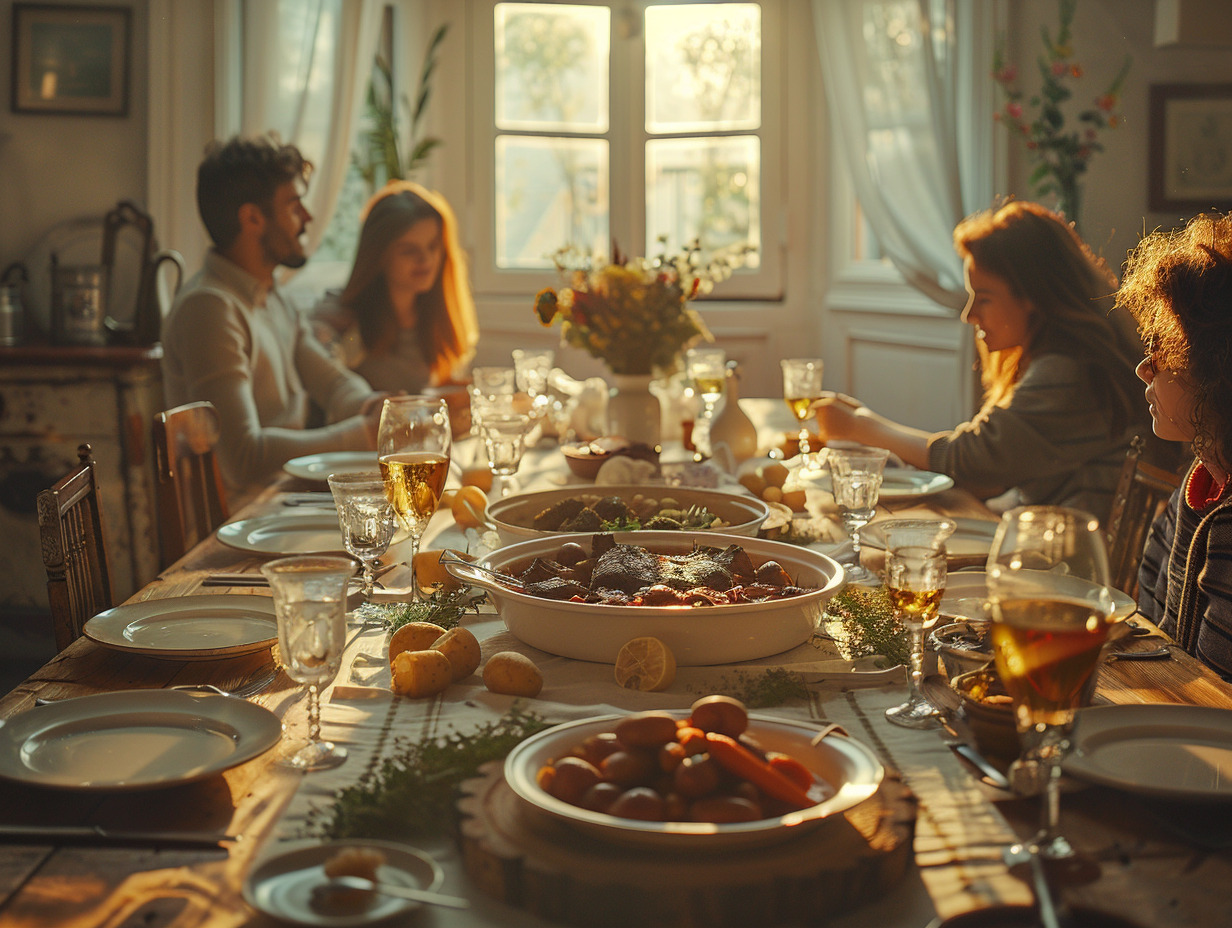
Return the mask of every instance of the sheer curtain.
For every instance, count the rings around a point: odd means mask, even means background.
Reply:
[[[308,230],[308,251],[314,251],[333,216],[347,171],[381,29],[385,0],[247,0],[243,5],[242,95],[231,119],[239,121],[225,133],[258,134],[273,130],[286,142],[295,144],[315,166],[304,204],[315,217]]]
[[[824,85],[832,116],[832,136],[841,148],[860,204],[885,253],[910,284],[940,304],[960,309],[966,300],[960,263],[952,248],[951,230],[965,215],[990,205],[993,189],[991,49],[993,38],[993,4],[968,0],[814,0],[814,18]]]

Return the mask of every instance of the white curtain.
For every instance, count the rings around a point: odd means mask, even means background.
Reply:
[[[237,125],[228,130],[248,135],[277,131],[284,142],[295,144],[315,166],[304,203],[314,218],[308,229],[308,249],[311,253],[319,243],[333,215],[347,170],[381,29],[385,0],[246,0],[243,10],[243,80]]]
[[[909,283],[940,304],[960,309],[966,300],[960,262],[953,250],[951,232],[962,217],[990,205],[993,191],[991,45],[993,38],[993,4],[970,0],[812,0],[823,79],[831,113],[831,136],[842,149],[855,194],[884,251]]]

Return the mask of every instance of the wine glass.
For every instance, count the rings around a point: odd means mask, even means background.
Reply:
[[[706,451],[710,452],[709,428],[713,421],[716,404],[725,392],[726,376],[726,355],[724,349],[713,347],[697,347],[686,350],[686,373],[694,386],[695,395],[702,400],[703,410],[702,417],[707,423]]]
[[[481,430],[490,470],[495,478],[500,478],[501,496],[507,495],[509,491],[509,480],[517,471],[524,453],[531,422],[529,415],[512,410],[505,412],[488,412],[484,417]]]
[[[868,583],[877,580],[876,576],[861,564],[859,529],[868,523],[875,511],[888,450],[875,448],[829,448],[827,456],[831,474],[832,492],[844,525],[850,535],[853,547],[854,565],[846,570],[848,581],[856,583]]]
[[[412,583],[412,601],[420,598],[414,575],[414,557],[425,529],[435,510],[444,489],[449,470],[452,436],[447,406],[442,398],[412,395],[385,398],[378,430],[378,458],[387,496],[400,523],[410,536]]]
[[[938,709],[922,695],[920,684],[923,677],[923,633],[935,624],[946,584],[947,568],[945,541],[955,531],[956,523],[950,520],[898,519],[877,523],[885,539],[886,559],[886,584],[897,615],[911,635],[911,661],[908,700],[885,711],[888,721],[903,727],[923,730],[939,727]]]
[[[1040,830],[1026,846],[1016,846],[1007,852],[1007,860],[1020,859],[1024,850],[1049,858],[1073,857],[1073,846],[1057,831],[1061,763],[1070,746],[1069,737],[1077,708],[1089,703],[1100,655],[1114,621],[1104,534],[1096,518],[1079,510],[1049,506],[1027,506],[1006,511],[998,525],[987,561],[987,609],[991,624],[990,635],[997,671],[1014,704],[1016,723],[1025,752],[1011,767],[1011,782],[1018,788],[1043,780],[1045,799]]]
[[[355,563],[348,558],[324,556],[295,556],[275,560],[262,566],[261,571],[269,583],[274,598],[280,655],[286,672],[292,679],[309,686],[308,740],[289,745],[279,763],[304,771],[312,771],[337,767],[346,760],[347,751],[331,742],[321,740],[319,687],[333,679],[339,670],[344,646],[347,584],[355,571]]]
[[[396,519],[387,495],[380,471],[333,474],[328,476],[328,483],[336,505],[340,529],[346,550],[362,563],[362,594],[366,600],[372,596],[375,579],[374,567],[377,560],[387,552],[396,528]]]
[[[814,358],[781,359],[784,398],[800,426],[798,437],[801,463],[804,469],[816,470],[820,467],[815,455],[811,454],[808,429],[805,423],[810,418],[812,404],[820,399],[822,387],[823,360]]]

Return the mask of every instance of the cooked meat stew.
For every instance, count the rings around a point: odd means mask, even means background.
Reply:
[[[538,531],[555,532],[586,532],[646,529],[667,530],[724,528],[729,524],[705,508],[690,509],[671,496],[655,498],[637,494],[627,501],[619,496],[600,497],[594,494],[583,494],[561,500],[534,516],[531,527]]]
[[[679,606],[702,606],[775,600],[800,595],[811,590],[796,586],[784,568],[773,559],[756,566],[744,548],[735,544],[722,548],[698,544],[684,554],[658,554],[640,546],[616,543],[611,534],[597,534],[592,537],[589,555],[578,560],[579,545],[570,541],[551,557],[536,557],[532,562],[510,565],[506,571],[519,579],[525,593],[546,599],[616,605]]]

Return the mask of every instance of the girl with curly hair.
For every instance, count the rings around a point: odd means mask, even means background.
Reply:
[[[952,238],[962,259],[969,298],[961,318],[975,329],[984,389],[983,406],[972,419],[946,432],[931,433],[889,420],[850,397],[829,393],[814,406],[822,437],[887,448],[912,466],[949,475],[958,483],[1001,509],[1024,504],[1065,504],[1106,518],[1124,458],[1135,434],[1148,432],[1148,420],[1138,401],[1133,369],[1141,348],[1127,314],[1110,314],[1117,279],[1061,216],[1032,202],[1012,201],[995,209],[977,213],[956,226]]]
[[[1166,509],[1151,527],[1139,572],[1139,609],[1192,654],[1224,676],[1232,679],[1232,494],[1228,489],[1232,460],[1232,215],[1206,214],[1193,218],[1181,232],[1156,232],[1143,239],[1129,257],[1117,302],[1134,314],[1147,349],[1135,372],[1143,382],[1156,436],[1191,444],[1196,458]]]
[[[356,256],[346,288],[328,298],[316,311],[324,341],[335,343],[348,366],[364,377],[375,390],[416,393],[461,379],[478,342],[478,325],[453,212],[442,196],[410,181],[392,181],[381,190],[366,205]]]

